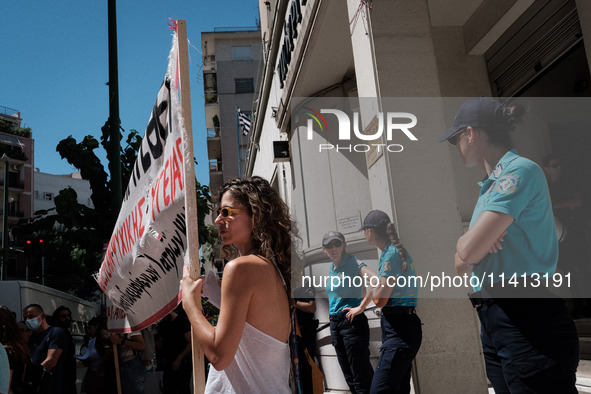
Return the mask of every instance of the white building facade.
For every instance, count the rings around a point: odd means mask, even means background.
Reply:
[[[59,195],[59,192],[64,189],[71,188],[77,193],[77,202],[90,208],[94,208],[91,198],[92,193],[89,181],[81,178],[80,172],[62,175],[58,175],[45,173],[36,170],[34,180],[34,211],[47,210],[55,208],[54,198]]]
[[[246,160],[246,149],[248,142],[248,136],[244,135],[239,123],[237,113],[238,109],[247,116],[251,117],[254,98],[257,93],[261,45],[260,31],[256,28],[217,28],[212,32],[202,32],[201,47],[203,59],[203,73],[205,104],[205,120],[207,131],[208,156],[209,162],[210,188],[214,202],[217,198],[217,191],[227,180],[242,176]]]
[[[436,272],[452,276],[456,241],[467,227],[479,192],[476,183],[485,174],[478,168],[464,168],[454,146],[437,143],[437,137],[451,125],[456,111],[465,98],[477,96],[508,97],[574,97],[580,99],[591,96],[589,68],[591,49],[591,3],[583,0],[516,0],[502,1],[480,0],[374,0],[274,0],[259,2],[264,53],[264,64],[260,92],[255,104],[245,175],[259,175],[268,178],[290,205],[297,223],[308,273],[328,273],[329,262],[321,248],[322,234],[333,229],[345,233],[348,251],[377,268],[378,252],[354,229],[372,208],[387,212],[398,227],[400,237],[416,263],[418,273]],[[487,393],[487,384],[479,337],[479,321],[464,293],[450,296],[421,296],[417,310],[423,322],[423,343],[412,370],[415,393]],[[401,152],[358,149],[320,149],[319,144],[335,145],[339,140],[327,131],[335,129],[334,117],[325,114],[327,132],[317,127],[312,139],[303,126],[301,108],[320,110],[307,104],[332,97],[351,98],[355,103],[352,109],[359,113],[362,130],[372,135],[381,111],[404,98],[421,121],[417,142],[400,136]],[[591,175],[591,161],[586,158],[591,140],[584,131],[552,127],[544,117],[531,120],[513,140],[520,153],[538,163],[548,153],[568,154],[571,165],[585,176]],[[332,348],[328,328],[318,333],[318,344],[327,390],[347,390]],[[378,360],[380,340],[379,320],[369,311],[372,361]],[[321,291],[317,293],[317,316],[322,324],[328,322],[328,303]],[[571,115],[555,112],[552,119],[560,123]],[[539,105],[538,112],[553,112],[546,101]],[[386,132],[376,142],[388,146]],[[289,157],[281,154],[288,143]]]

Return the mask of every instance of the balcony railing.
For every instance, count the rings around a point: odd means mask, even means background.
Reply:
[[[15,121],[11,120],[11,116],[7,115],[0,114],[0,132],[14,135],[20,137],[31,138],[31,133],[30,128],[23,128],[19,127],[19,123],[15,123]],[[20,117],[18,120],[20,121]]]
[[[215,159],[213,160],[209,160],[209,171],[212,172],[218,172],[222,171],[222,161],[220,160]]]
[[[14,180],[9,177],[8,184],[9,188],[14,189],[24,189],[24,183],[19,180]],[[3,187],[4,185],[4,179],[2,176],[0,179],[0,186]]]
[[[217,101],[218,95],[216,90],[205,90],[204,93],[205,102],[206,104],[210,104],[217,103]]]
[[[0,106],[0,113],[7,115],[13,116],[15,114],[19,112],[19,110],[3,106]]]
[[[8,216],[11,217],[16,217],[20,218],[24,217],[24,211],[18,210],[19,209],[9,207],[8,211]],[[0,215],[1,217],[4,213],[4,212],[3,208],[0,208]]]
[[[213,138],[220,137],[220,128],[218,127],[213,127],[215,128],[211,128],[207,129],[207,138]]]
[[[214,32],[224,32],[253,31],[259,31],[260,29],[261,28],[254,26],[256,27],[216,27],[214,28]]]

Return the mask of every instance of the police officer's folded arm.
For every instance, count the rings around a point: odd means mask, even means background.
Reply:
[[[504,213],[493,211],[483,211],[474,224],[458,241],[456,247],[459,258],[467,264],[477,264],[490,252],[492,247],[503,237],[506,230],[514,221],[513,217]]]

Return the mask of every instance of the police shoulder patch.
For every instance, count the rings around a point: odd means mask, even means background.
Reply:
[[[503,169],[503,168],[502,164],[498,164],[493,171],[494,177],[497,178],[498,178],[501,173]]]
[[[500,193],[507,194],[515,192],[519,181],[519,176],[516,174],[506,174],[501,176],[496,183],[495,190]]]
[[[390,271],[392,270],[392,266],[390,261],[388,260],[387,259],[384,263],[383,269],[385,271],[383,272]]]

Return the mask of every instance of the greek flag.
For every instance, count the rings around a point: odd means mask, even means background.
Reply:
[[[245,114],[239,108],[237,109],[238,113],[239,124],[242,131],[242,135],[247,136],[249,132],[251,125],[251,121],[249,117]]]

